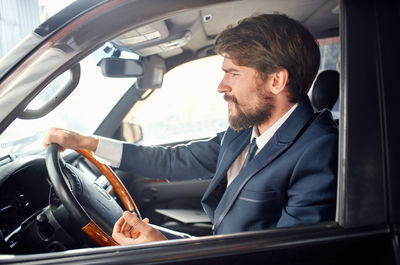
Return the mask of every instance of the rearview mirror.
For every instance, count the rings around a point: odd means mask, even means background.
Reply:
[[[129,59],[123,58],[112,57],[108,58],[103,58],[100,63],[101,70],[103,75],[109,77],[116,77],[120,78],[133,77],[138,77],[136,78],[142,77],[144,73],[143,66],[141,62],[135,59]]]

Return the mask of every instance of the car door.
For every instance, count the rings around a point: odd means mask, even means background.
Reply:
[[[399,148],[398,129],[394,128],[396,112],[395,101],[398,95],[394,71],[399,53],[390,40],[397,39],[399,22],[398,1],[340,1],[341,76],[340,89],[340,117],[339,121],[340,137],[338,204],[336,221],[303,227],[277,229],[273,230],[214,237],[198,238],[193,246],[190,239],[144,249],[140,247],[125,249],[118,253],[111,253],[107,260],[121,263],[133,259],[138,262],[145,262],[150,254],[154,263],[171,263],[212,264],[241,264],[245,263],[258,264],[399,264],[398,223],[398,208],[399,198],[396,184],[398,180],[398,166],[394,161]],[[138,258],[137,253],[143,254]]]

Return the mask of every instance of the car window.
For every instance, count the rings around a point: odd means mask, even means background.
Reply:
[[[330,70],[335,70],[339,71],[339,37],[331,37],[333,38],[329,38],[319,39],[318,41],[320,49],[321,57],[321,59],[319,71]]]
[[[129,117],[129,122],[140,125],[142,129],[143,137],[141,143],[145,145],[163,144],[194,139],[205,138],[213,136],[217,132],[225,130],[228,126],[227,119],[227,106],[222,95],[217,92],[218,85],[223,75],[221,68],[222,62],[222,56],[212,56],[187,63],[174,68],[165,75],[163,84],[161,88],[154,91],[148,99],[135,105],[133,113],[134,117]]]
[[[328,38],[318,39],[319,49],[320,47],[321,59],[319,73],[326,70],[332,70],[340,72],[340,57],[339,59],[340,46],[339,37],[332,37]],[[333,106],[330,110],[334,119],[338,121],[340,117],[339,106],[339,97]],[[311,98],[312,92],[312,87],[308,94]]]
[[[0,135],[0,155],[6,152],[11,152],[16,156],[29,153],[36,153],[44,150],[41,142],[47,131],[50,127],[54,126],[71,129],[86,134],[92,134],[103,120],[105,116],[109,113],[122,96],[136,80],[136,78],[109,78],[102,75],[101,70],[97,65],[100,59],[104,57],[104,47],[101,47],[85,58],[80,62],[81,70],[80,80],[78,85],[74,91],[63,102],[48,114],[41,118],[32,120],[21,119],[17,119]],[[46,93],[40,93],[31,103],[29,107],[33,109],[38,107],[48,100]],[[52,90],[57,90],[62,79],[69,75],[62,74],[47,86],[43,91],[48,92]],[[25,134],[29,131],[29,135]]]
[[[29,34],[38,26],[47,19],[55,14],[65,7],[74,2],[76,0],[59,0],[55,1],[51,0],[27,0],[25,1],[0,1],[0,54],[0,58],[2,57]]]

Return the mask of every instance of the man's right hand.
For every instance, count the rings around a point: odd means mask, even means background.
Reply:
[[[64,129],[52,127],[48,132],[43,141],[43,145],[46,149],[51,143],[56,143],[61,146],[60,151],[63,151],[67,148],[72,149],[78,149],[82,148],[95,152],[97,148],[98,144],[98,139],[92,136],[88,136],[79,134],[79,133]]]
[[[149,224],[149,219],[147,218],[140,220],[136,213],[130,213],[129,211],[125,211],[122,216],[115,224],[113,229],[112,236],[115,241],[121,245],[126,245],[146,243],[150,242],[166,240],[168,239],[159,231],[150,225]]]

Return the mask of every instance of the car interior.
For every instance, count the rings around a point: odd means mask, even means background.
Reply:
[[[115,32],[104,35],[107,41],[98,43],[81,51],[75,58],[83,58],[90,53],[101,50],[105,55],[97,63],[98,68],[104,76],[116,79],[125,78],[136,78],[130,88],[111,110],[93,133],[100,136],[139,143],[144,136],[139,124],[126,123],[126,117],[136,105],[140,104],[162,87],[164,75],[185,63],[215,55],[213,48],[213,42],[218,33],[229,25],[237,23],[240,19],[253,15],[278,12],[286,14],[304,24],[318,40],[335,38],[336,56],[330,69],[321,69],[310,92],[310,98],[316,111],[327,108],[333,111],[337,107],[339,96],[339,73],[336,68],[339,40],[339,9],[337,0],[318,1],[314,0],[280,1],[269,0],[246,0],[212,4],[208,6],[169,13],[145,24],[139,23],[133,19],[134,27],[125,26]],[[0,158],[0,254],[21,254],[53,252],[79,248],[99,246],[81,231],[76,219],[56,194],[54,184],[49,181],[48,165],[44,154],[45,150],[22,157],[15,157],[9,154]],[[150,219],[152,224],[195,236],[205,236],[212,235],[212,225],[201,206],[200,200],[211,179],[197,179],[189,181],[168,181],[162,175],[157,179],[152,179],[113,168],[116,174],[132,196],[142,216]],[[71,169],[66,173],[69,187],[76,196],[79,191],[79,181],[75,180],[75,174],[81,174],[99,189],[106,192],[116,199],[118,204],[123,208],[123,203],[102,172],[86,158],[75,152],[66,151],[61,158]],[[65,69],[55,70],[52,80],[61,73],[71,71],[71,81],[62,87],[62,93],[58,94],[41,108],[31,111],[22,109],[17,116],[22,119],[32,119],[47,115],[70,95],[79,82],[79,64],[72,65],[67,59]],[[118,210],[108,218],[104,217],[109,213],[96,216],[101,207],[83,202],[86,210],[101,228],[110,234],[115,218],[123,212]],[[63,19],[61,13],[39,26],[37,32],[43,30],[52,23],[56,24]],[[72,3],[67,9],[73,12],[80,3]],[[185,144],[186,140],[162,144],[166,145]],[[42,140],[43,134],[29,136],[38,140]],[[104,27],[118,29],[118,25],[111,24]],[[7,148],[7,143],[0,142],[2,148]],[[12,63],[12,55],[4,61]],[[85,38],[92,38],[90,31]],[[13,142],[16,149],[18,142]]]

